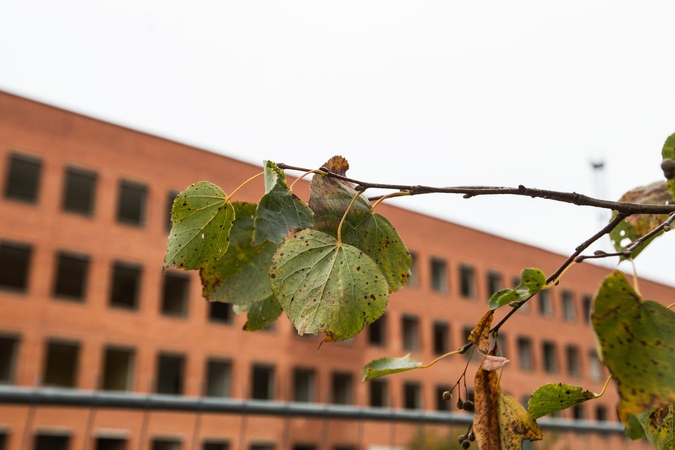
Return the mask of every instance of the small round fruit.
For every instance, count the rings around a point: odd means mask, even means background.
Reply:
[[[463,434],[458,437],[458,442],[461,446],[467,439],[466,435],[463,435]]]
[[[465,449],[465,450],[470,448],[471,444],[472,443],[468,440],[464,440],[461,444],[462,448]]]
[[[457,408],[460,410],[464,409],[463,408],[463,400],[460,398],[459,398],[456,403]]]
[[[662,161],[661,165],[664,175],[667,179],[674,179],[675,177],[675,160],[674,160],[670,158],[667,158]]]
[[[473,432],[469,432],[467,436],[468,440],[472,442],[476,440],[475,435]]]
[[[450,391],[444,391],[442,394],[442,396],[443,400],[447,402],[451,400],[452,398],[452,396]]]
[[[462,409],[469,412],[473,412],[474,410],[474,404],[472,401],[468,400],[467,400],[463,402]]]

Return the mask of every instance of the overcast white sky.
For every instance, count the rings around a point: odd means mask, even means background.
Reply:
[[[94,1],[0,0],[0,89],[259,164],[263,159],[316,168],[331,156],[340,153],[351,162],[351,177],[380,182],[439,185],[525,185],[617,199],[628,189],[662,179],[660,150],[666,137],[675,131],[675,2],[490,2],[348,2],[191,2],[136,0]],[[590,209],[521,198],[473,198],[438,195],[394,200],[390,202],[566,254],[600,227],[597,212]],[[675,252],[675,236],[661,237],[661,249],[648,249],[636,260],[639,274],[675,285],[675,279],[666,258]],[[596,187],[589,161],[603,159],[607,163],[601,190]]]

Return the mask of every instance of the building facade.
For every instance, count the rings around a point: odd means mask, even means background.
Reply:
[[[105,392],[217,399],[223,398],[443,412],[452,418],[460,413],[440,395],[454,385],[468,362],[464,355],[450,357],[429,368],[361,383],[361,368],[373,359],[409,354],[424,363],[463,345],[476,322],[485,313],[490,293],[513,284],[523,268],[537,267],[550,274],[565,260],[563,256],[386,204],[377,210],[391,221],[414,256],[413,276],[405,289],[392,295],[385,316],[349,342],[320,345],[321,337],[299,336],[283,315],[271,329],[254,333],[242,331],[246,316],[235,315],[229,305],[204,302],[197,273],[162,269],[169,227],[169,208],[176,194],[195,181],[210,180],[228,193],[262,168],[240,161],[0,92],[0,382],[6,387]],[[340,420],[128,409],[6,403],[0,404],[0,449],[230,449],[404,448],[420,433],[420,426],[373,421]],[[524,402],[536,387],[549,382],[567,382],[599,393],[607,376],[597,357],[589,316],[592,295],[608,270],[585,263],[571,269],[557,287],[544,292],[511,318],[500,335],[505,355],[511,360],[503,372],[502,388]],[[612,387],[603,398],[560,413],[562,419],[602,423],[616,422],[617,395]],[[673,288],[643,280],[639,288],[646,297],[658,300],[673,298]],[[622,448],[641,448],[644,443],[623,442],[618,435],[567,438],[558,433],[558,445],[569,439],[594,439],[609,446],[621,441]],[[264,191],[261,178],[240,191],[237,200],[257,201]],[[447,435],[448,426],[426,426],[427,434]],[[479,365],[479,357],[468,361],[470,378]],[[301,185],[299,195],[306,197],[307,184]],[[455,436],[467,428],[457,426]]]

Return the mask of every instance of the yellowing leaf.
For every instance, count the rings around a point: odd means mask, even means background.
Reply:
[[[656,450],[675,450],[675,440],[674,405],[662,408],[658,408],[642,413],[635,415],[643,428],[648,439],[652,444]]]
[[[520,450],[522,447],[522,441],[526,439],[532,441],[543,439],[542,430],[535,420],[521,404],[514,398],[508,394],[500,392],[499,399],[499,422],[501,450]]]
[[[475,414],[473,424],[473,430],[479,449],[500,449],[500,443],[499,396],[500,398],[499,375],[495,372],[478,369],[475,376],[474,393]]]
[[[362,368],[363,377],[363,381],[367,381],[379,377],[387,375],[416,369],[422,366],[422,362],[417,361],[410,358],[410,353],[405,356],[400,358],[383,358],[372,361]]]
[[[471,342],[476,346],[477,350],[484,354],[487,354],[489,350],[490,334],[489,332],[495,311],[491,310],[484,315],[472,331],[468,339]]]
[[[622,272],[615,271],[605,279],[596,298],[593,313],[591,317],[602,360],[609,369],[618,386],[620,401],[618,408],[619,417],[625,426],[629,426],[628,417],[650,409],[666,407],[675,402],[675,313],[659,303],[643,300],[631,286]]]
[[[536,389],[533,393],[528,403],[528,410],[534,419],[577,405],[591,399],[595,398],[595,394],[578,386],[573,386],[562,383],[550,383]]]
[[[329,340],[345,340],[360,332],[366,324],[370,324],[383,314],[388,300],[389,289],[386,281],[378,267],[368,256],[353,246],[338,243],[335,238],[325,233],[310,229],[299,232],[283,243],[275,253],[269,274],[273,292],[299,334],[325,332]]]

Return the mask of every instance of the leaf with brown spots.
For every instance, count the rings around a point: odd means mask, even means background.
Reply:
[[[309,229],[300,231],[284,242],[275,253],[269,274],[274,294],[300,335],[307,333],[314,334],[325,332],[329,340],[338,341],[348,339],[361,331],[365,324],[371,324],[384,313],[387,304],[389,289],[385,278],[376,264],[365,253],[350,245],[338,243],[334,237],[319,231]]]
[[[386,357],[375,360],[364,366],[362,370],[364,382],[375,378],[420,368],[423,364],[422,362],[411,359],[408,353],[406,356],[398,358],[390,358]]]
[[[644,430],[647,437],[656,450],[675,450],[675,405],[672,404],[667,407],[653,409],[635,416]]]
[[[550,383],[536,389],[533,393],[528,403],[528,410],[534,419],[550,414],[554,412],[566,409],[594,398],[597,396],[593,393],[578,386],[573,386],[562,383]]]
[[[521,404],[512,396],[500,391],[499,400],[499,419],[501,450],[520,450],[524,439],[532,441],[543,440],[542,430],[535,420]]]
[[[235,217],[235,212],[226,195],[219,187],[209,182],[201,181],[190,186],[178,195],[174,201],[171,214],[172,226],[168,240],[168,246],[164,261],[164,268],[177,267],[187,270],[199,269],[221,258],[227,250],[229,243],[229,232]]]
[[[619,417],[625,426],[629,426],[628,417],[650,409],[666,407],[675,402],[675,312],[656,302],[643,300],[631,286],[622,272],[615,271],[606,278],[601,287],[595,300],[594,309],[591,317],[601,358],[610,371],[618,386],[620,401],[618,408]]]
[[[490,330],[494,314],[494,310],[489,310],[481,319],[470,334],[468,340],[475,345],[478,351],[484,354],[487,354],[489,350],[490,338]]]
[[[499,383],[499,375],[495,372],[478,369],[475,376],[474,395],[475,414],[473,424],[473,430],[479,448],[484,449],[500,449],[500,430],[499,407],[500,388]]]

